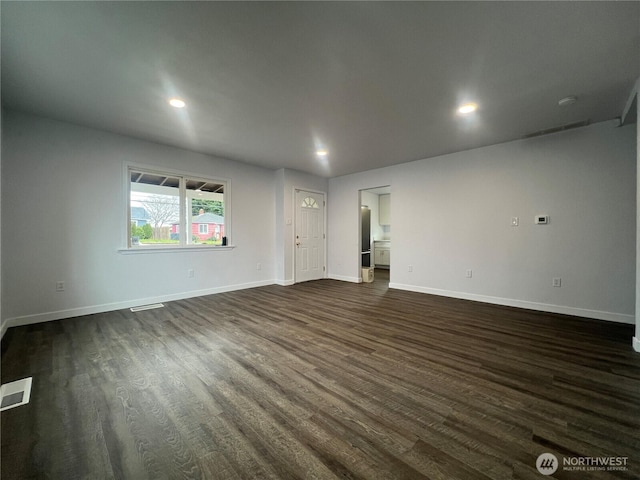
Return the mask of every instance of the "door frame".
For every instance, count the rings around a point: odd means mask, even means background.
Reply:
[[[294,284],[300,283],[297,279],[296,273],[297,271],[296,266],[297,258],[295,241],[296,243],[297,219],[297,210],[296,193],[302,191],[320,195],[323,197],[323,236],[324,234],[323,243],[323,274],[322,278],[328,278],[328,272],[327,263],[328,263],[327,254],[327,193],[323,191],[307,188],[294,186],[292,189],[292,207],[293,205],[292,226],[293,226],[290,238],[292,247],[291,253],[292,257],[292,276]]]
[[[358,273],[357,277],[358,279],[358,283],[363,283],[362,270],[362,257],[361,253],[362,241],[362,196],[363,188],[358,191]]]
[[[389,193],[391,193],[392,183],[375,186],[362,188],[358,189],[358,208],[358,257],[358,283],[363,283],[362,270],[362,254],[361,256],[362,236],[362,196],[363,192],[367,192],[373,190],[377,190],[385,188],[389,188]],[[375,253],[374,245],[374,241],[371,240],[372,246],[371,244],[370,263],[375,266],[375,261],[374,257]],[[378,214],[379,212],[379,205],[378,207]]]

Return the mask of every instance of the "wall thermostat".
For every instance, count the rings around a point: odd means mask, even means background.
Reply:
[[[549,216],[547,215],[536,215],[535,218],[535,224],[548,224],[549,222]]]

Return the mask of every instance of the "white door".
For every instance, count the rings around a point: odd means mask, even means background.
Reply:
[[[295,228],[295,282],[301,282],[323,278],[325,267],[325,242],[324,223],[325,207],[324,194],[299,190],[295,190],[296,207]]]

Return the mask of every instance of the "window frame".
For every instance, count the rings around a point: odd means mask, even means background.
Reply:
[[[231,235],[232,231],[231,224],[231,179],[220,176],[214,177],[207,175],[168,168],[130,162],[123,162],[123,199],[126,221],[122,221],[122,225],[128,225],[128,229],[123,227],[122,242],[123,247],[117,250],[122,254],[140,253],[176,252],[193,250],[206,251],[229,250],[235,247],[231,242]],[[224,186],[223,196],[224,212],[224,228],[227,245],[195,244],[188,244],[186,236],[182,236],[178,244],[132,245],[130,232],[131,218],[131,171],[135,171],[155,175],[179,177],[178,193],[180,206],[178,232],[186,232],[187,218],[187,191],[186,184],[187,180],[193,180],[220,184]]]

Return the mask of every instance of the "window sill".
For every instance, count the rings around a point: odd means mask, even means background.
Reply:
[[[125,255],[138,254],[170,253],[177,253],[193,251],[210,251],[231,250],[235,248],[235,245],[217,246],[206,246],[192,245],[194,246],[174,247],[162,247],[150,246],[131,248],[124,248],[118,249],[118,253]]]

